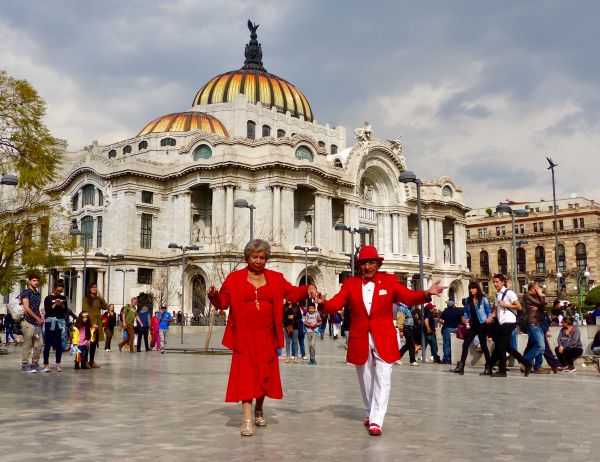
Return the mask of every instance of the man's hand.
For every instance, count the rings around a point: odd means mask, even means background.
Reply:
[[[449,287],[447,286],[442,286],[441,284],[441,280],[437,280],[426,292],[427,295],[438,295],[442,294],[443,291]]]
[[[216,298],[218,295],[218,290],[213,286],[211,286],[207,294],[208,298],[211,299]]]
[[[311,284],[309,284],[308,287],[308,293],[311,299],[315,300],[318,296],[319,298],[319,293],[315,285]]]
[[[545,335],[547,336],[545,337],[552,337],[552,335],[550,331],[547,331]]]

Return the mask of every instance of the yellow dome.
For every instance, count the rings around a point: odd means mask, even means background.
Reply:
[[[192,106],[229,102],[233,101],[238,94],[243,94],[250,103],[260,103],[268,108],[276,107],[278,111],[285,113],[289,110],[293,116],[298,117],[303,116],[305,120],[312,122],[314,117],[310,106],[305,96],[293,85],[278,76],[268,73],[263,66],[261,45],[257,40],[256,30],[260,27],[248,20],[248,27],[251,33],[250,40],[245,49],[245,58],[244,65],[240,70],[228,72],[214,77],[199,90],[194,99]]]
[[[293,116],[303,116],[306,121],[313,121],[313,114],[310,106],[305,96],[296,87],[280,77],[270,74],[262,69],[242,69],[225,73],[214,77],[199,90],[194,99],[193,106],[228,102],[232,102],[237,94],[244,94],[248,102],[253,103],[259,102],[265,106],[270,108],[274,106],[283,113],[290,111]]]
[[[225,137],[229,137],[227,130],[217,118],[203,112],[190,111],[170,114],[155,119],[149,123],[136,136],[140,136],[152,133],[175,132],[187,132],[197,130],[213,133]]]

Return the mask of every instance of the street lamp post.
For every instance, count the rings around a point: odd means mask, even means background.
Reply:
[[[182,265],[181,288],[182,293],[181,314],[181,333],[180,331],[181,339],[181,344],[183,344],[183,333],[185,310],[184,306],[185,300],[185,271],[186,255],[186,251],[191,250],[196,251],[200,249],[200,247],[196,245],[185,246],[174,243],[169,243],[168,248],[171,249],[182,249]]]
[[[514,291],[518,290],[517,267],[516,251],[517,245],[515,229],[515,216],[520,217],[528,217],[528,211],[524,209],[517,209],[513,210],[511,207],[506,204],[499,204],[496,208],[496,213],[507,213],[511,216],[512,232],[512,260],[513,264],[512,279],[512,287]],[[519,244],[524,244],[528,242],[523,239],[519,240]]]
[[[406,184],[409,183],[415,183],[417,194],[417,209],[418,231],[418,248],[420,289],[424,291],[424,268],[422,242],[423,241],[422,234],[422,214],[421,193],[420,189],[422,184],[421,180],[417,178],[415,173],[411,171],[404,171],[399,176],[399,182]],[[424,365],[426,361],[425,344],[425,333],[423,329],[421,329],[421,339],[423,347],[422,350],[422,362]],[[421,320],[423,323],[424,317],[424,306],[421,305]]]
[[[295,245],[294,250],[302,250],[305,254],[305,284],[307,285],[309,284],[308,279],[308,263],[307,256],[309,251],[315,252],[319,252],[321,249],[318,247],[312,247]],[[305,301],[305,308],[308,309],[308,297]]]
[[[351,276],[355,276],[355,253],[356,251],[354,243],[354,235],[358,233],[359,234],[368,234],[370,230],[366,227],[362,227],[354,228],[341,223],[335,224],[335,230],[339,230],[348,231],[351,237],[351,260],[350,264],[351,268]]]
[[[581,309],[582,299],[581,282],[581,278],[584,277],[587,281],[591,275],[590,271],[586,268],[584,269],[578,269],[577,272],[577,281],[578,303],[578,307],[580,311]]]
[[[247,200],[245,199],[238,199],[234,201],[234,207],[239,208],[248,208],[250,211],[250,240],[251,242],[254,238],[254,216],[253,218],[254,211],[256,207],[252,204],[249,204]]]
[[[71,223],[71,227],[69,233],[76,236],[82,236],[84,251],[84,257],[83,278],[82,282],[83,286],[83,293],[87,290],[86,286],[87,282],[86,271],[87,273],[87,261],[88,243],[88,239],[92,236],[91,233],[87,233],[83,230],[79,230],[77,220],[73,219]]]
[[[108,260],[107,288],[106,299],[107,304],[110,304],[110,288],[111,272],[112,260],[116,260],[125,258],[123,254],[109,255],[104,254],[101,252],[96,252],[94,257],[100,257],[107,258]]]
[[[555,271],[556,275],[557,295],[556,299],[560,299],[561,285],[561,278],[559,269],[558,242],[558,234],[557,211],[556,195],[555,182],[555,168],[559,164],[554,163],[551,158],[547,157],[549,165],[548,169],[551,170],[552,181],[553,199],[554,230],[555,250]]]
[[[134,269],[116,268],[115,271],[118,272],[122,272],[123,276],[122,295],[122,307],[126,306],[125,305],[124,303],[125,297],[125,277],[127,272],[135,272],[135,270]]]

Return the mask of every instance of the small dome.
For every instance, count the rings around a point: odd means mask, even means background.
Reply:
[[[215,117],[203,112],[191,111],[186,112],[176,113],[166,115],[153,120],[149,123],[139,132],[137,136],[141,136],[152,133],[177,132],[187,132],[197,130],[201,130],[207,132],[216,134],[225,137],[230,137],[223,124]]]
[[[248,27],[251,33],[251,38],[245,49],[245,58],[244,65],[241,69],[221,74],[213,78],[198,91],[191,106],[232,102],[238,94],[243,94],[249,103],[260,103],[268,108],[276,107],[278,111],[285,113],[289,110],[293,116],[298,117],[302,116],[306,120],[312,122],[314,118],[311,108],[306,98],[294,85],[275,75],[268,73],[263,66],[261,45],[257,40],[256,30],[259,26],[248,20]]]

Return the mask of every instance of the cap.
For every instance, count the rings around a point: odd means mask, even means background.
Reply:
[[[446,303],[447,307],[452,308],[455,306],[455,302],[451,300],[448,300]]]
[[[167,308],[166,304],[161,304],[160,307],[160,309],[165,309]]]
[[[377,260],[381,263],[384,259],[379,256],[377,249],[374,246],[366,245],[360,248],[359,253],[356,260],[357,262],[369,260]]]
[[[431,309],[436,307],[435,305],[431,303],[427,303],[424,307],[426,309]]]

